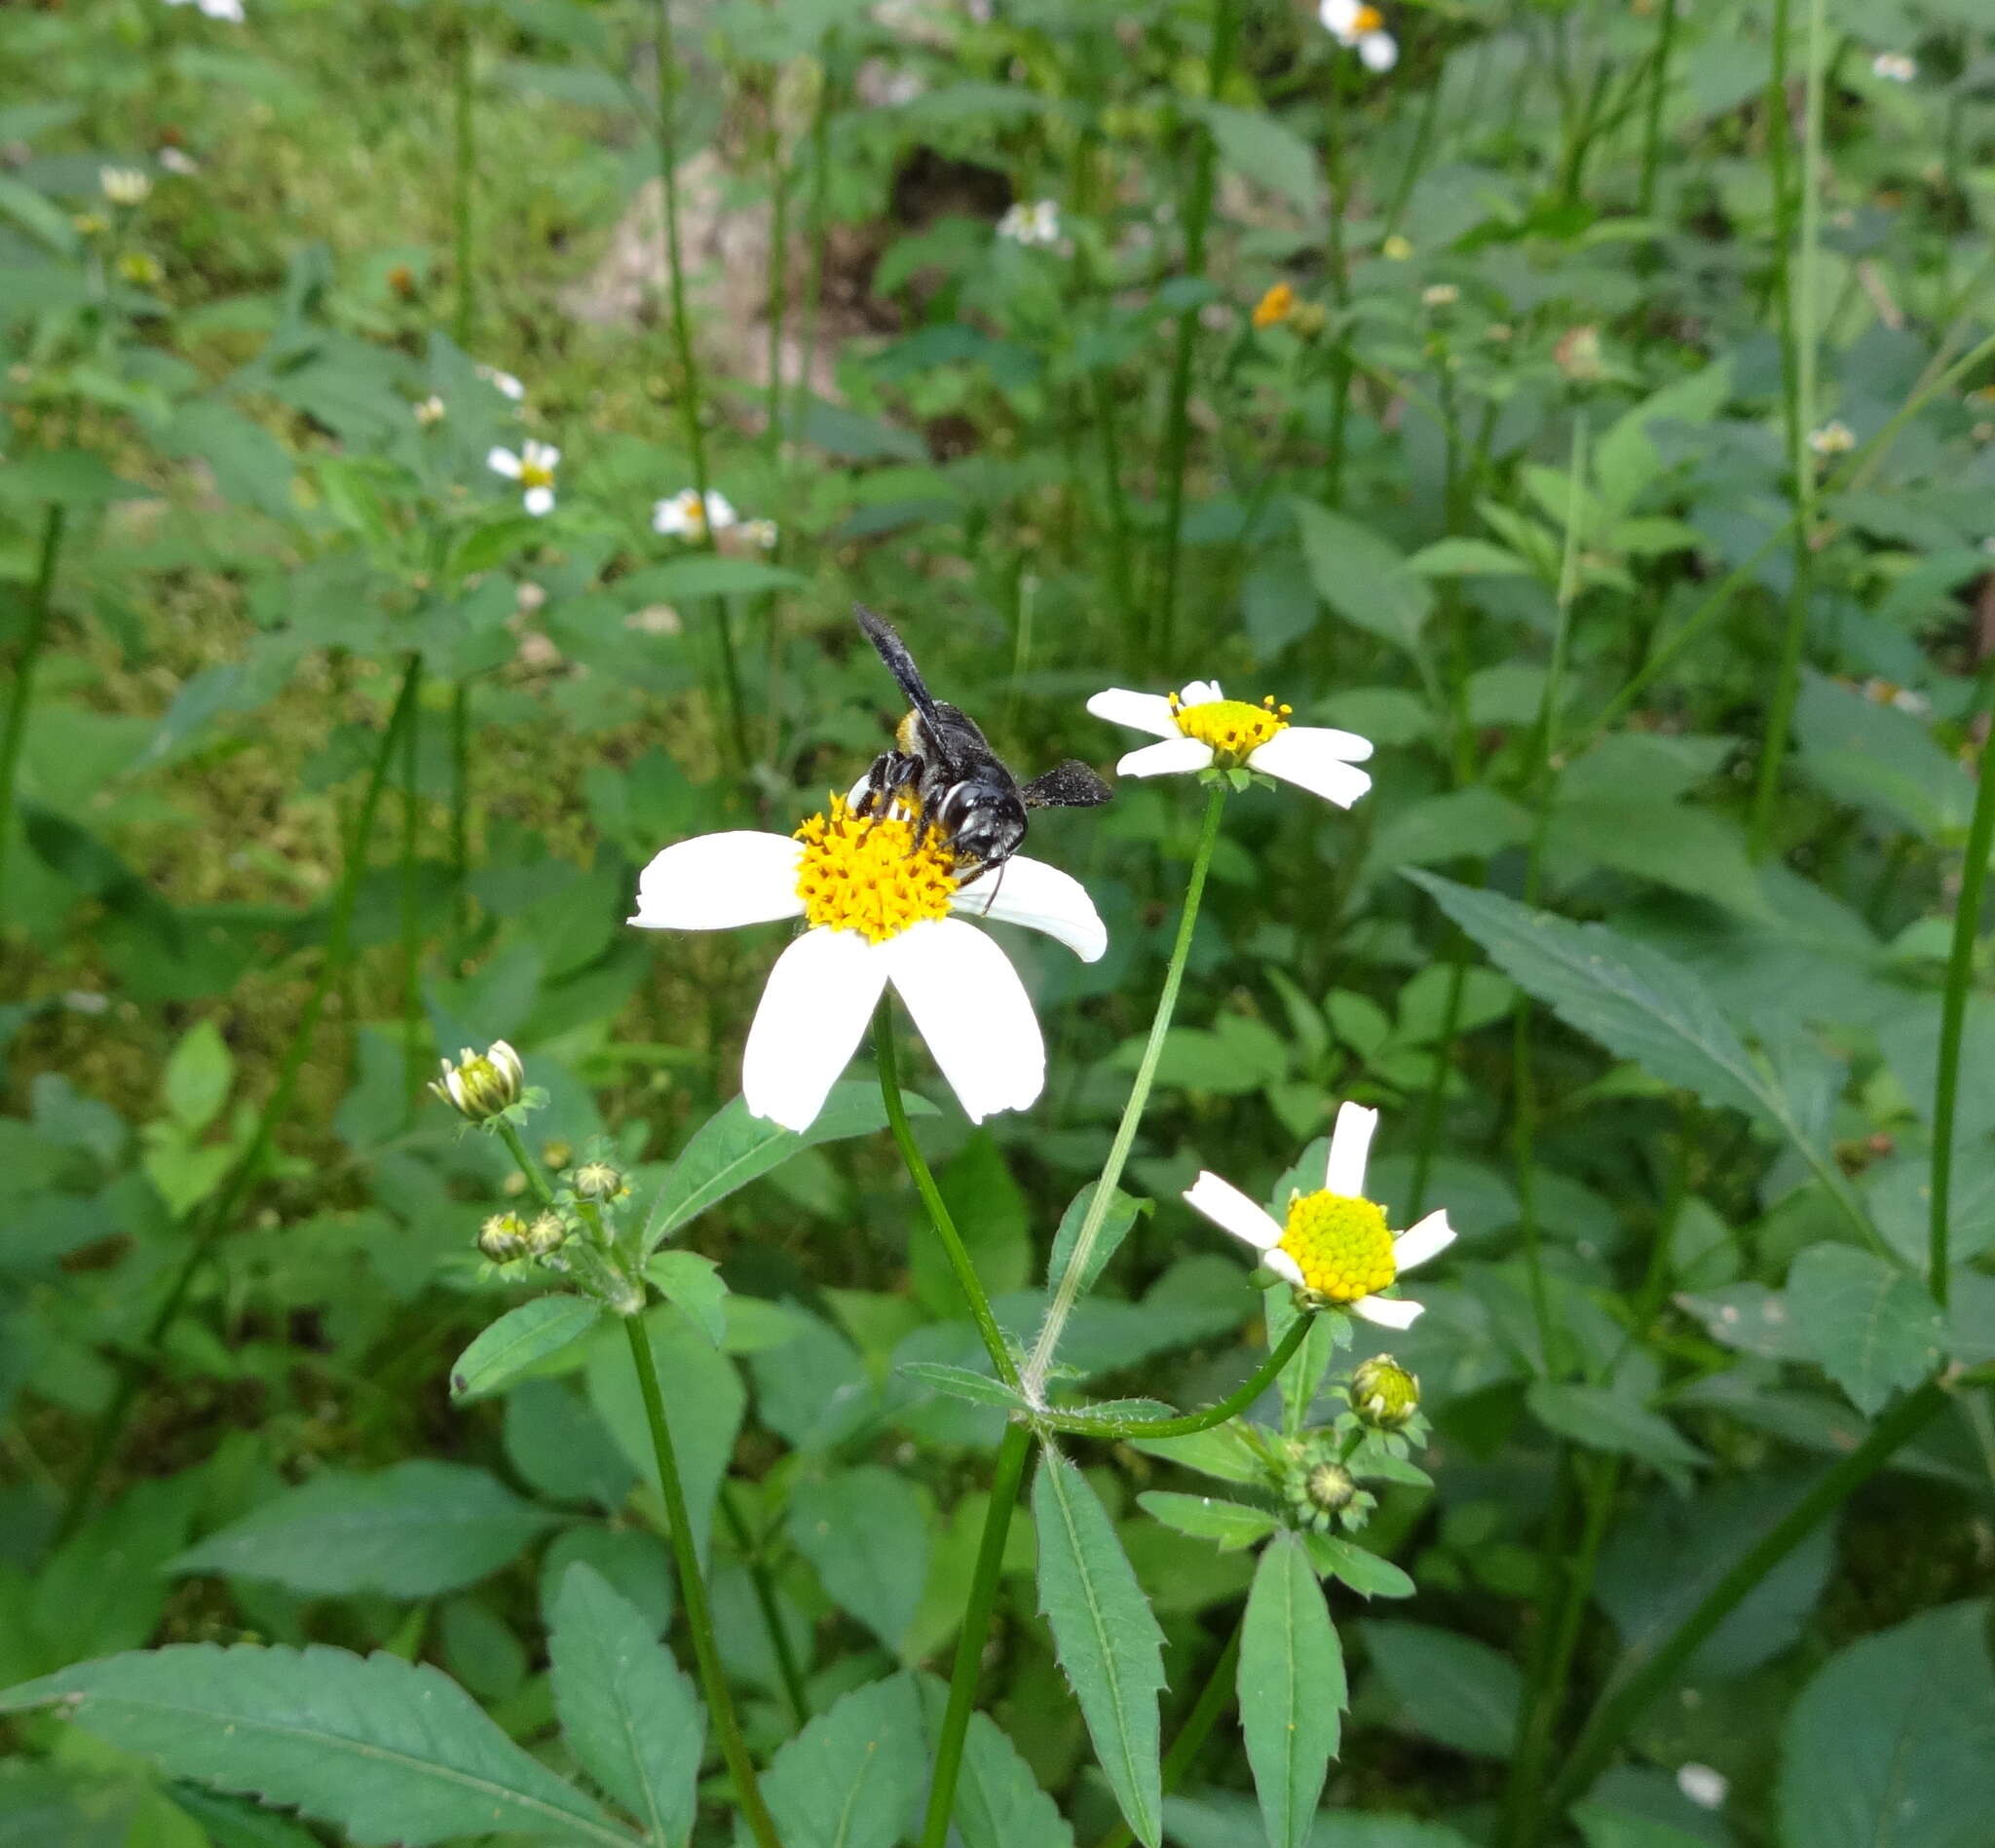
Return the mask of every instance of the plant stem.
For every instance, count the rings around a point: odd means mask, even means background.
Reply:
[[[1200,315],[1194,306],[1180,316],[1170,377],[1162,480],[1165,492],[1162,569],[1153,638],[1154,660],[1167,669],[1171,655],[1180,571],[1185,474],[1189,436],[1188,401],[1192,358]],[[1194,281],[1204,274],[1207,233],[1215,189],[1216,148],[1209,129],[1200,127],[1185,216],[1185,276]],[[1218,102],[1230,71],[1238,23],[1235,0],[1214,0],[1206,91],[1207,99]]]
[[[425,1058],[418,1045],[418,1026],[421,1015],[420,966],[421,961],[421,917],[418,879],[418,752],[420,722],[420,656],[411,655],[409,668],[419,695],[412,699],[402,733],[399,924],[401,968],[400,1004],[403,1056],[404,1128],[413,1128]]]
[[[1978,770],[1977,786],[1965,852],[1943,999],[1937,1071],[1930,1184],[1929,1284],[1936,1301],[1944,1310],[1948,1301],[1950,1209],[1957,1100],[1967,1003],[1973,980],[1973,965],[1991,845],[1995,845],[1995,754],[1984,744]]]
[[[1637,212],[1647,217],[1653,209],[1661,147],[1661,127],[1677,16],[1677,0],[1663,0],[1649,87]]]
[[[475,170],[473,65],[473,35],[470,6],[458,6],[452,47],[454,169],[453,209],[456,283],[452,337],[461,351],[468,351],[472,341],[474,320],[473,233],[473,196]]]
[[[768,325],[766,412],[768,452],[772,465],[781,461],[783,437],[782,342],[787,309],[790,176],[784,161],[781,132],[777,122],[774,75],[771,72],[769,144],[771,202],[771,252],[767,316]]]
[[[1209,865],[1219,836],[1227,784],[1218,779],[1209,788],[1206,810],[1189,874],[1177,935],[1143,1055],[1109,1153],[1091,1198],[1089,1208],[1025,1370],[1024,1384],[1028,1399],[1036,1407],[1042,1402],[1044,1382],[1061,1334],[1078,1297],[1095,1245],[1111,1205],[1145,1109],[1176,1005],[1193,935]]]
[[[346,848],[346,861],[331,912],[324,957],[281,1064],[277,1082],[258,1116],[249,1145],[192,1231],[189,1248],[125,1367],[113,1398],[98,1421],[84,1467],[66,1502],[57,1536],[66,1537],[80,1525],[132,1406],[152,1357],[182,1305],[202,1262],[263,1168],[278,1124],[287,1113],[303,1064],[309,1053],[327,994],[349,960],[352,919],[368,845],[397,739],[412,715],[419,667],[413,659],[407,665],[395,707],[377,749],[359,809]]]
[[[670,1531],[682,1609],[692,1638],[699,1678],[741,1812],[760,1848],[781,1848],[775,1826],[761,1795],[754,1767],[742,1737],[720,1656],[682,1484],[665,1416],[656,1364],[641,1314],[623,1318],[624,1332],[641,1389]]]
[[[953,1662],[948,1700],[936,1748],[934,1767],[921,1839],[922,1848],[946,1848],[968,1723],[971,1717],[983,1652],[1000,1581],[1006,1539],[1031,1444],[1031,1432],[1024,1423],[1008,1423],[998,1452],[991,1495]]]
[[[453,686],[451,716],[451,794],[449,845],[452,896],[453,956],[461,954],[469,929],[469,809],[471,767],[471,685],[467,679],[458,679]]]
[[[772,1581],[756,1537],[742,1515],[723,1487],[719,1499],[723,1516],[742,1556],[756,1602],[765,1626],[796,1728],[801,1728],[810,1716],[808,1695],[802,1671],[780,1616]]]
[[[821,298],[828,239],[829,128],[837,94],[833,66],[837,46],[836,30],[826,34],[819,65],[819,87],[811,122],[811,177],[807,215],[808,268],[803,307],[804,328],[791,430],[793,437],[801,437],[815,361]]]
[[[1161,1789],[1167,1794],[1175,1789],[1195,1758],[1233,1693],[1242,1635],[1242,1624],[1236,1623],[1192,1709],[1161,1763]],[[1125,1821],[1119,1820],[1099,1841],[1096,1848],[1127,1848],[1135,1839]]]
[[[1309,1331],[1314,1317],[1299,1313],[1262,1364],[1234,1391],[1202,1412],[1165,1419],[1126,1420],[1092,1416],[1085,1412],[1038,1411],[1034,1420],[1042,1427],[1109,1441],[1120,1441],[1135,1438],[1164,1438],[1190,1435],[1215,1426],[1246,1410],[1266,1390],[1292,1359]]]
[[[1750,1548],[1650,1656],[1634,1649],[1626,1655],[1561,1771],[1548,1790],[1542,1813],[1557,1817],[1592,1785],[1621,1739],[1671,1682],[1683,1664],[1773,1568],[1941,1409],[1947,1398],[1937,1382],[1930,1380],[1905,1397],[1872,1427],[1863,1444],[1829,1468],[1814,1487],[1760,1541]]]
[[[1332,400],[1326,458],[1325,500],[1333,508],[1340,507],[1352,369],[1346,349],[1352,331],[1343,321],[1348,303],[1348,275],[1342,222],[1347,204],[1344,153],[1345,125],[1344,59],[1340,52],[1334,52],[1330,62],[1330,96],[1327,114],[1326,170],[1330,192],[1328,222],[1329,282],[1338,320],[1332,361]]]
[[[999,1379],[1015,1389],[1020,1384],[1019,1373],[973,1264],[925,1160],[914,1139],[899,1086],[889,998],[884,997],[874,1015],[873,1038],[878,1074],[891,1133],[954,1270],[971,1315]]]
[[[27,600],[26,621],[6,713],[4,733],[0,733],[0,895],[5,895],[4,870],[15,828],[15,788],[35,673],[46,637],[54,583],[65,522],[65,508],[54,503],[46,510],[34,580]]]

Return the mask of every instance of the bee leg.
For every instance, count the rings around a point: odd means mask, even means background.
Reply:
[[[996,899],[1001,890],[1005,872],[1008,867],[1009,862],[1008,857],[998,866],[998,875],[980,914],[988,918],[991,914]]]
[[[862,791],[852,806],[854,812],[863,818],[870,818],[890,811],[899,793],[918,773],[917,762],[895,749],[881,754],[870,767],[863,781]]]

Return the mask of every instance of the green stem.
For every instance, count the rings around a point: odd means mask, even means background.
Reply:
[[[1991,845],[1995,845],[1995,755],[1984,743],[1964,859],[1943,999],[1937,1073],[1930,1186],[1929,1284],[1936,1301],[1943,1310],[1948,1301],[1950,1209],[1957,1100],[1967,1003],[1972,984],[1974,959]]]
[[[26,621],[6,713],[4,733],[0,733],[0,896],[5,894],[4,875],[6,859],[15,829],[15,788],[35,673],[46,636],[54,584],[65,522],[65,508],[52,503],[45,515],[36,570],[27,604]]]
[[[1161,1763],[1161,1789],[1167,1794],[1174,1791],[1196,1757],[1233,1693],[1243,1628],[1236,1623],[1192,1709]],[[1124,1821],[1119,1820],[1099,1841],[1096,1848],[1128,1848],[1135,1838]]]
[[[772,73],[769,103],[770,119],[771,252],[768,304],[767,390],[766,394],[767,442],[771,464],[780,463],[783,438],[782,343],[787,308],[790,176],[783,159],[782,137],[776,122]]]
[[[1193,352],[1199,321],[1198,310],[1192,307],[1180,316],[1170,377],[1163,471],[1165,497],[1162,569],[1153,641],[1154,659],[1167,664],[1171,656],[1181,559],[1185,474],[1190,429],[1188,399]],[[1207,234],[1215,190],[1216,147],[1209,129],[1200,127],[1185,215],[1185,275],[1196,280],[1204,274]],[[1219,101],[1230,71],[1238,26],[1236,0],[1215,0],[1205,94],[1213,102]]]
[[[1330,99],[1327,113],[1326,169],[1330,194],[1328,225],[1329,279],[1333,300],[1338,312],[1332,361],[1332,401],[1326,459],[1325,499],[1332,508],[1340,506],[1352,371],[1345,346],[1352,336],[1343,312],[1348,308],[1348,273],[1342,222],[1347,204],[1344,154],[1344,58],[1334,52],[1330,66]]]
[[[1863,1443],[1828,1469],[1813,1488],[1762,1539],[1748,1551],[1652,1654],[1629,1651],[1546,1795],[1542,1813],[1557,1817],[1593,1784],[1621,1739],[1667,1687],[1693,1653],[1786,1557],[1943,1407],[1947,1395],[1931,1379],[1905,1397],[1871,1428]]]
[[[827,32],[819,67],[819,84],[810,129],[811,158],[810,191],[807,212],[808,268],[803,307],[804,326],[792,427],[793,434],[801,437],[815,361],[820,306],[828,242],[829,126],[837,94],[832,63],[836,53],[837,34]]]
[[[469,6],[458,7],[452,48],[454,162],[453,207],[456,283],[453,339],[461,351],[468,351],[473,338],[474,310],[473,243],[473,192],[475,181],[473,60],[473,33]]]
[[[989,1504],[953,1662],[948,1700],[936,1749],[934,1768],[921,1839],[922,1848],[946,1848],[968,1724],[972,1714],[981,1662],[1001,1575],[1006,1540],[1031,1442],[1031,1432],[1024,1423],[1008,1423],[998,1453]]]
[[[1677,0],[1664,0],[1649,83],[1638,206],[1639,214],[1648,216],[1653,208],[1661,148],[1661,127],[1677,16]]]
[[[724,1519],[743,1559],[757,1604],[765,1626],[796,1728],[801,1728],[810,1716],[809,1699],[802,1670],[780,1617],[773,1583],[756,1538],[742,1515],[723,1487],[719,1499]]]
[[[352,919],[366,853],[396,741],[412,715],[417,677],[417,664],[409,662],[390,721],[379,743],[346,850],[346,861],[331,912],[324,958],[285,1051],[275,1086],[258,1116],[248,1147],[193,1228],[188,1250],[124,1370],[113,1398],[98,1421],[83,1470],[69,1495],[58,1533],[65,1537],[80,1525],[130,1414],[154,1353],[182,1306],[201,1264],[263,1168],[279,1122],[286,1115],[303,1064],[309,1054],[325,999],[349,961]]]
[[[1292,1359],[1309,1331],[1314,1317],[1306,1313],[1297,1315],[1275,1347],[1248,1379],[1221,1401],[1199,1413],[1165,1419],[1132,1420],[1103,1418],[1084,1412],[1038,1411],[1034,1414],[1035,1422],[1044,1428],[1110,1441],[1186,1436],[1214,1427],[1245,1411],[1266,1390]]]
[[[418,1041],[421,1013],[421,920],[417,855],[419,820],[417,788],[420,703],[412,700],[402,734],[399,924],[401,968],[400,1004],[403,1058],[404,1128],[413,1128],[426,1057]],[[408,670],[420,685],[420,656],[411,655]]]
[[[469,809],[471,778],[471,684],[461,678],[454,683],[451,712],[451,794],[449,840],[452,896],[452,927],[455,950],[460,955],[469,930]]]
[[[1089,1207],[1026,1368],[1024,1382],[1027,1398],[1036,1406],[1042,1401],[1044,1382],[1065,1325],[1079,1295],[1095,1246],[1111,1206],[1145,1109],[1175,1010],[1191,943],[1210,861],[1219,836],[1226,792],[1224,780],[1215,780],[1209,789],[1206,811],[1192,862],[1175,942],[1142,1058],[1105,1164],[1094,1188]]]
[[[734,1710],[721,1660],[682,1484],[666,1420],[656,1364],[641,1315],[623,1318],[625,1336],[642,1393],[676,1565],[681,1605],[692,1638],[699,1678],[741,1813],[760,1848],[781,1848],[775,1826],[765,1804]]]
[[[891,1133],[954,1270],[972,1318],[999,1378],[1014,1389],[1021,1383],[1018,1370],[970,1258],[912,1132],[898,1081],[897,1057],[893,1039],[890,999],[884,997],[874,1015],[873,1039],[879,1079]]]
[[[543,1209],[553,1206],[553,1194],[539,1162],[528,1151],[516,1126],[503,1117],[492,1118],[492,1125],[511,1155],[519,1171]]]
[[[1431,150],[1445,81],[1445,70],[1438,73],[1427,94],[1412,149],[1394,191],[1384,223],[1383,238],[1387,240],[1398,233],[1413,190],[1424,169]],[[1340,190],[1334,204],[1341,208]]]

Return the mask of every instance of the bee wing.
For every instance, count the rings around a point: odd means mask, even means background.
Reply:
[[[912,705],[933,727],[941,723],[937,707],[910,653],[893,628],[883,619],[866,607],[855,603],[854,613],[859,625],[880,656]]]
[[[1093,770],[1076,760],[1070,759],[1035,778],[1023,787],[1023,798],[1029,808],[1066,807],[1082,808],[1098,806],[1110,800],[1113,792]]]

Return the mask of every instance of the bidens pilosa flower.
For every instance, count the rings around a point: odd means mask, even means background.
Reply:
[[[1298,301],[1297,290],[1286,281],[1280,281],[1270,286],[1257,304],[1251,316],[1253,328],[1261,330],[1284,323],[1294,315]]]
[[[1026,246],[1050,246],[1058,244],[1061,234],[1058,206],[1054,200],[1044,199],[1030,205],[1020,202],[1009,207],[998,222],[997,233],[998,237]]]
[[[1323,1189],[1293,1194],[1280,1222],[1239,1189],[1207,1170],[1184,1195],[1189,1204],[1260,1253],[1261,1263],[1317,1304],[1339,1307],[1381,1326],[1404,1330],[1423,1312],[1420,1303],[1381,1295],[1402,1274],[1436,1256],[1455,1240],[1445,1210],[1436,1210],[1397,1236],[1389,1230],[1384,1209],[1363,1195],[1367,1158],[1378,1113],[1348,1102],[1341,1107],[1334,1128]]]
[[[522,504],[527,514],[539,517],[549,513],[555,505],[554,482],[560,456],[558,448],[529,438],[519,454],[502,446],[492,447],[487,458],[487,466],[492,471],[519,483],[522,489]]]
[[[434,1095],[475,1125],[487,1122],[520,1102],[526,1091],[523,1062],[508,1042],[499,1039],[481,1056],[469,1047],[462,1049],[458,1063],[441,1059],[441,1076],[428,1086]]]
[[[1193,682],[1167,697],[1112,688],[1090,698],[1086,708],[1097,717],[1151,734],[1166,741],[1128,752],[1117,764],[1117,774],[1135,776],[1245,768],[1270,774],[1348,809],[1371,787],[1369,774],[1352,767],[1373,755],[1372,742],[1346,731],[1291,724],[1289,707],[1267,699],[1257,705],[1225,698],[1218,682]]]
[[[1386,29],[1379,9],[1361,0],[1320,0],[1319,19],[1345,50],[1356,50],[1366,68],[1380,73],[1390,70],[1397,61],[1398,46]]]
[[[898,993],[970,1119],[1034,1104],[1044,1084],[1044,1048],[1033,1006],[1013,966],[995,941],[954,912],[1028,925],[1057,938],[1088,962],[1105,954],[1107,929],[1078,881],[1047,864],[1016,854],[996,871],[960,878],[939,841],[901,814],[863,818],[833,795],[826,813],[810,817],[791,837],[742,830],[699,837],[666,848],[641,872],[634,926],[708,930],[801,917],[809,926],[777,958],[750,1029],[743,1054],[742,1094],[750,1113],[801,1133],[814,1120],[832,1085],[853,1053],[887,984]]]

